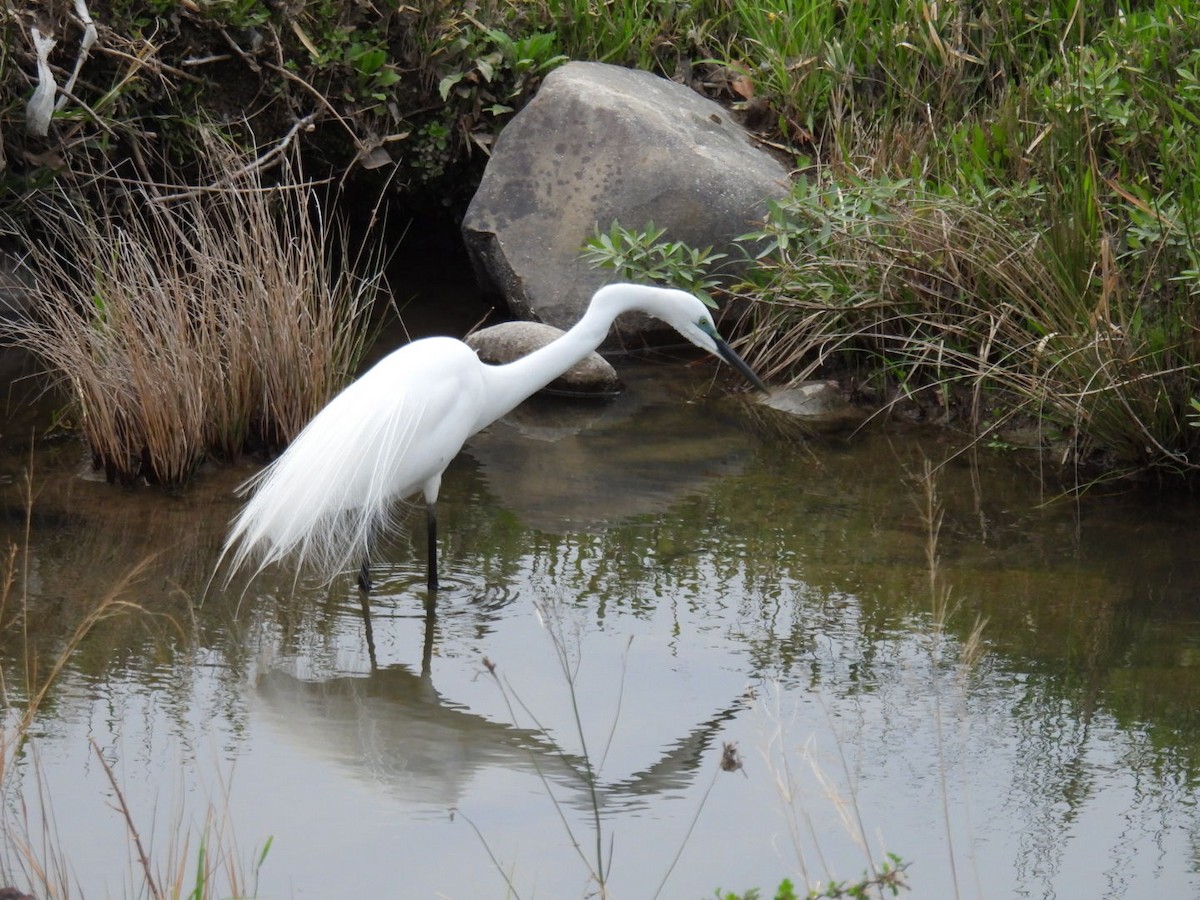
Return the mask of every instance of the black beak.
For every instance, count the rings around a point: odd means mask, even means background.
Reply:
[[[764,393],[769,393],[768,388],[743,359],[736,354],[728,344],[721,337],[713,335],[718,353],[725,361],[738,371],[757,388]]]

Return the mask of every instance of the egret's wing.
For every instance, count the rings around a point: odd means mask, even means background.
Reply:
[[[412,343],[390,355],[333,399],[300,433],[283,455],[242,487],[253,494],[231,528],[224,552],[232,550],[231,573],[256,556],[259,568],[293,554],[329,579],[365,554],[374,531],[386,524],[394,503],[419,491],[453,459],[469,434],[474,415],[468,408],[480,395],[477,357],[462,343],[444,338]]]

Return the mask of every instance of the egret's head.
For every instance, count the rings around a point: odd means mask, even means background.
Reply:
[[[676,289],[634,285],[613,285],[601,290],[616,288],[630,289],[630,296],[637,295],[633,306],[665,322],[694,344],[720,358],[735,368],[756,387],[765,393],[768,389],[755,373],[730,347],[720,335],[715,325],[711,311],[702,301],[690,293]]]

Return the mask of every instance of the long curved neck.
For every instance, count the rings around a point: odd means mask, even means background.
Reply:
[[[486,388],[489,396],[475,430],[481,429],[509,412],[532,394],[544,387],[594,350],[603,342],[614,319],[627,309],[622,305],[593,302],[579,321],[560,337],[524,357],[509,363],[486,367]]]

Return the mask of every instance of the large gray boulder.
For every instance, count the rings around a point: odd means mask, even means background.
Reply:
[[[757,148],[723,108],[683,86],[651,74],[605,64],[572,62],[550,73],[535,97],[502,132],[462,225],[466,245],[482,287],[505,296],[514,315],[564,328],[576,322],[595,289],[617,278],[613,272],[594,269],[579,258],[579,250],[598,226],[606,230],[614,220],[635,231],[650,221],[667,229],[665,237],[700,247],[725,248],[763,217],[768,199],[786,196],[789,175],[781,164]],[[618,325],[627,335],[648,325],[647,317],[625,317]]]

